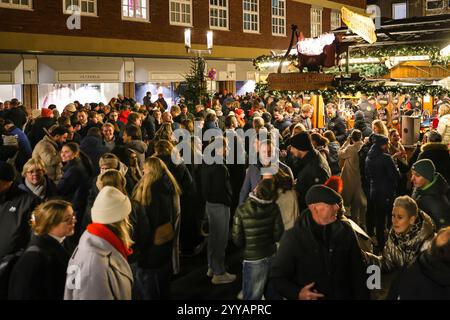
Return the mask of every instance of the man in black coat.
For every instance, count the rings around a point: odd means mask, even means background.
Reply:
[[[19,106],[19,101],[18,103],[17,99],[12,99],[11,102],[11,107],[9,110],[5,111],[5,119],[10,119],[14,123],[17,128],[23,129],[25,124],[27,120],[27,114],[24,107],[23,106]]]
[[[450,187],[441,174],[435,172],[435,167],[432,161],[428,159],[423,159],[414,163],[412,167],[412,172],[411,181],[414,187],[412,198],[416,201],[419,208],[429,214],[435,224],[438,231],[441,227],[450,226],[450,202],[448,196]]]
[[[18,188],[18,184],[14,182],[14,170],[12,166],[5,162],[0,162],[0,259],[6,255],[14,253],[21,249],[25,248],[29,241],[31,236],[29,223],[32,211],[39,202],[38,198]]]
[[[346,133],[347,127],[344,119],[339,116],[337,112],[337,107],[334,103],[329,103],[326,108],[327,116],[328,119],[327,124],[327,130],[331,130],[334,134],[340,145],[344,144],[346,140]]]
[[[292,229],[286,231],[281,240],[279,248],[270,271],[270,276],[272,283],[279,294],[288,299],[310,300],[327,299],[344,299],[348,300],[361,299],[369,299],[369,293],[366,285],[365,264],[356,236],[352,228],[347,222],[337,219],[339,204],[343,201],[341,196],[331,188],[321,185],[316,185],[309,190],[306,196],[308,209],[304,210]]]
[[[32,148],[34,148],[37,143],[46,135],[44,129],[50,129],[56,122],[53,116],[53,112],[49,109],[43,108],[41,111],[41,116],[36,119],[32,125],[30,130],[27,134],[29,140]]]
[[[302,132],[290,138],[291,146],[290,151],[292,155],[300,160],[300,167],[301,167],[297,176],[296,188],[300,209],[303,210],[307,207],[305,200],[306,193],[314,184],[322,184],[330,178],[331,174],[331,170],[326,160],[313,147],[309,134],[306,132]]]
[[[399,278],[392,286],[388,295],[388,299],[403,300],[450,300],[450,227],[441,230],[433,240],[430,249],[421,253],[415,261]]]
[[[436,172],[440,173],[445,179],[450,184],[450,155],[448,145],[442,144],[442,137],[436,130],[432,130],[429,135],[429,142],[421,146],[421,151],[418,156],[417,160],[430,159],[433,163],[436,169]]]
[[[387,152],[388,148],[388,138],[383,135],[372,134],[371,139],[374,143],[368,153],[365,165],[365,172],[369,187],[370,200],[373,206],[373,211],[376,215],[376,232],[379,250],[383,249],[385,242],[385,235],[386,221],[388,230],[391,225],[391,217],[394,200],[396,196],[396,190],[400,175],[399,171],[392,158]]]

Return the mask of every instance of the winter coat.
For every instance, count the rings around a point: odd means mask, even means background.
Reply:
[[[19,148],[19,152],[17,156],[16,163],[16,168],[20,171],[21,171],[25,163],[31,158],[32,154],[32,149],[29,141],[28,138],[24,132],[20,129],[16,127],[14,127],[9,130],[9,135],[16,136],[18,137]]]
[[[397,185],[400,178],[400,173],[395,165],[391,156],[383,151],[378,145],[373,145],[369,151],[366,160],[365,174],[370,186],[370,194],[372,199],[376,195],[378,199],[382,198],[384,199],[388,198],[392,200],[395,195]]]
[[[102,138],[94,136],[88,136],[83,139],[81,143],[80,148],[90,159],[94,167],[95,174],[100,172],[99,163],[100,158],[106,153],[111,151],[103,144]]]
[[[250,164],[246,171],[245,178],[240,191],[239,204],[243,204],[249,195],[250,192],[253,191],[262,178],[261,170],[263,166],[260,164]],[[278,162],[279,169],[280,169],[290,176],[294,181],[294,177],[292,171],[288,166],[281,162]]]
[[[354,124],[354,129],[357,129],[361,131],[363,138],[363,139],[370,136],[372,133],[372,132],[371,128],[367,126],[366,122],[363,120],[356,120]]]
[[[337,115],[335,117],[328,120],[327,125],[327,130],[331,130],[334,134],[337,140],[340,144],[344,143],[346,139],[346,129],[347,127],[344,119]]]
[[[402,274],[397,282],[391,286],[391,289],[388,295],[388,298],[394,300],[450,300],[450,265],[433,256],[428,249],[420,254],[411,266]]]
[[[291,121],[289,119],[285,118],[280,122],[276,121],[275,120],[273,124],[276,129],[278,129],[279,133],[282,135],[284,131],[292,125]]]
[[[299,197],[299,201],[300,209],[302,210],[306,208],[305,197],[307,192],[313,185],[318,184],[323,184],[329,179],[331,175],[331,171],[327,162],[319,153],[317,150],[310,150],[301,161],[301,165],[302,167],[297,177],[296,189]]]
[[[44,117],[40,117],[35,120],[35,121],[31,128],[30,132],[27,134],[32,148],[34,148],[38,142],[42,140],[45,136],[46,134],[43,128],[48,129],[53,125],[55,124],[55,119],[53,118]]]
[[[58,193],[63,199],[72,203],[78,221],[82,221],[82,216],[84,212],[91,181],[89,176],[86,172],[86,170],[80,158],[75,158],[67,163],[63,168],[64,173],[57,186]]]
[[[0,258],[4,257],[5,255],[14,253],[19,250],[25,248],[30,239],[30,222],[31,214],[35,207],[39,204],[40,200],[36,197],[18,188],[18,186],[15,182],[8,191],[0,194]]]
[[[68,264],[68,270],[73,271],[67,275],[74,275],[76,271],[80,277],[79,289],[74,284],[73,288],[66,285],[64,295],[64,300],[131,300],[131,294],[133,279],[132,272],[128,263],[124,256],[108,242],[102,238],[85,231],[80,239],[79,245],[75,250]]]
[[[280,210],[281,217],[283,221],[284,229],[287,230],[293,227],[295,222],[298,217],[300,213],[297,196],[295,190],[289,190],[285,191],[280,189],[278,191],[278,197],[276,202]]]
[[[132,140],[132,141],[124,145],[127,147],[135,151],[137,155],[138,162],[140,170],[142,171],[144,167],[145,158],[145,154],[147,150],[148,146],[141,140]]]
[[[338,152],[340,148],[340,144],[338,142],[334,141],[335,142],[330,142],[328,145],[328,154],[327,161],[330,167],[330,168],[332,175],[339,175],[341,171],[339,164],[339,161]]]
[[[346,142],[339,151],[339,159],[344,161],[344,164],[342,168],[341,178],[343,183],[342,197],[343,197],[345,203],[349,205],[354,194],[357,190],[362,188],[359,163],[359,157],[358,153],[361,149],[363,145],[363,141],[359,141],[351,145],[348,140]]]
[[[440,143],[429,143],[422,145],[420,154],[418,156],[418,160],[425,159],[430,159],[433,163],[435,165],[436,171],[440,173],[444,177],[449,184],[450,182],[450,158],[449,149],[447,145]]]
[[[27,115],[25,111],[20,107],[15,107],[17,108],[12,108],[5,111],[4,119],[10,119],[14,123],[17,128],[23,129],[25,124],[27,121]]]
[[[243,256],[244,260],[259,260],[267,257],[271,257],[276,251],[276,242],[278,242],[284,230],[279,208],[275,202],[263,200],[258,198],[252,193],[246,201],[240,206],[236,210],[233,221],[232,234],[232,238],[235,245],[239,247],[244,247]]]
[[[58,148],[58,144],[49,137],[50,136],[45,136],[35,147],[32,154],[32,158],[39,159],[43,161],[45,166],[46,172],[49,178],[53,180],[56,184],[62,176],[62,164]]]
[[[270,276],[278,293],[289,299],[296,300],[301,289],[310,283],[315,282],[314,289],[325,295],[324,299],[344,299],[348,300],[369,298],[369,293],[366,284],[366,269],[363,257],[354,232],[349,224],[338,220],[326,226],[320,226],[313,220],[311,212],[307,209],[303,211],[292,229],[286,231],[283,235],[276,255],[271,267]]]
[[[450,226],[450,202],[448,197],[449,191],[449,186],[440,173],[436,173],[435,177],[431,183],[423,188],[415,188],[413,191],[412,198],[416,201],[419,208],[430,215],[438,230],[446,226]]]
[[[201,168],[201,177],[202,193],[205,200],[210,203],[221,204],[230,207],[232,203],[232,188],[230,179],[230,175],[228,169],[225,164],[210,164],[212,165],[203,164]]]
[[[180,187],[182,191],[182,195],[188,195],[191,191],[193,187],[193,180],[191,175],[184,162],[177,164],[173,163],[170,156],[158,156],[166,165],[176,180]]]
[[[363,112],[364,114],[364,119],[366,123],[369,127],[371,126],[372,122],[378,118],[378,115],[376,107],[370,104],[369,102],[365,101],[359,105],[359,110]]]
[[[437,131],[441,134],[442,138],[442,143],[446,145],[448,145],[450,142],[450,114],[447,114],[439,118],[439,123],[437,129]]]
[[[56,185],[46,174],[44,177],[46,181],[46,187],[44,196],[41,199],[45,201],[54,198],[58,197],[58,193]],[[23,178],[18,186],[19,188],[20,189],[29,193],[34,196],[37,196],[28,187],[25,183],[25,178]]]
[[[415,224],[404,234],[398,235],[392,228],[389,232],[388,239],[384,248],[381,256],[378,257],[374,256],[373,262],[381,266],[383,272],[388,272],[397,270],[409,266],[423,249],[427,246],[434,236],[434,224],[429,216],[420,210]]]
[[[307,117],[308,118],[303,118],[301,115],[297,117],[294,119],[298,120],[298,123],[303,124],[308,132],[310,130],[312,129],[312,123],[311,118]]]
[[[29,245],[28,250],[24,252],[13,268],[10,278],[10,284],[8,292],[8,299],[19,300],[62,300],[64,297],[64,291],[66,279],[66,273],[70,255],[59,241],[48,235],[34,236]]]

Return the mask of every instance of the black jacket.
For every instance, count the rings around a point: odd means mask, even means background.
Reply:
[[[392,286],[388,295],[388,299],[413,300],[450,300],[450,266],[431,255],[430,251],[427,250],[420,254],[413,264],[406,270]]]
[[[285,231],[270,271],[270,276],[278,293],[289,299],[298,299],[298,295],[302,288],[308,284],[315,282],[314,289],[325,295],[324,299],[369,299],[369,294],[366,284],[366,266],[355,234],[351,226],[346,222],[338,220],[326,226],[317,225],[312,217],[311,213],[308,209],[303,211],[292,229]]]
[[[27,115],[25,111],[20,107],[16,107],[16,108],[9,109],[5,111],[5,119],[9,119],[13,121],[16,127],[23,129],[25,124],[27,120]]]
[[[357,129],[361,131],[363,138],[369,137],[372,133],[372,132],[371,128],[367,126],[367,125],[363,118],[362,120],[355,120],[354,127],[354,129]]]
[[[448,146],[444,144],[440,143],[428,143],[421,146],[421,151],[419,155],[417,160],[426,159],[430,159],[433,163],[435,165],[436,171],[440,173],[445,179],[450,184],[450,156]]]
[[[87,136],[81,141],[80,149],[88,156],[92,163],[94,168],[94,172],[97,174],[100,172],[99,163],[100,158],[106,153],[110,151],[108,149],[103,143],[102,138],[94,136]]]
[[[440,173],[436,173],[435,178],[429,187],[424,189],[420,188],[415,188],[413,191],[412,198],[416,201],[419,208],[428,214],[436,225],[436,229],[438,230],[443,227],[450,225],[450,203],[448,198],[449,186]]]
[[[347,127],[344,119],[337,115],[335,117],[328,120],[327,125],[327,129],[332,131],[335,135],[336,138],[340,144],[341,145],[345,144],[346,137],[346,129]]]
[[[298,193],[300,209],[306,209],[305,198],[307,192],[313,185],[318,184],[323,184],[329,179],[331,175],[331,171],[329,166],[326,160],[321,156],[317,150],[310,150],[304,158],[300,160],[300,164],[301,168],[299,172],[297,177],[296,190]]]
[[[38,117],[34,122],[30,130],[27,134],[29,140],[32,148],[34,149],[35,146],[46,134],[43,128],[48,129],[53,125],[55,124],[55,120],[54,118],[42,117]]]
[[[38,198],[25,191],[19,189],[17,184],[15,182],[8,191],[0,195],[0,258],[8,254],[14,253],[19,250],[25,248],[30,239],[30,227],[29,223],[32,211],[35,207],[40,202]]]
[[[257,260],[272,256],[276,251],[276,242],[278,242],[284,230],[284,226],[282,220],[280,210],[277,204],[272,201],[265,201],[258,198],[252,194],[244,203],[237,208],[234,218],[232,233],[232,239],[236,246],[240,247],[244,247],[244,252],[243,256],[245,260]]]
[[[230,179],[230,175],[228,169],[225,164],[210,164],[212,165],[203,164],[201,170],[201,177],[202,193],[205,200],[210,203],[222,204],[226,206],[230,207],[232,203],[232,188]]]
[[[154,245],[154,237],[156,229],[160,226],[171,221],[174,222],[176,212],[176,208],[174,202],[175,189],[167,175],[164,175],[161,179],[155,182],[151,187],[151,202],[148,206],[144,206],[144,218],[137,219],[142,221],[138,224],[139,228],[133,232],[136,240],[135,248],[137,252],[136,257],[139,267],[146,269],[157,269],[171,262],[172,256],[172,250],[173,240],[161,245]]]
[[[29,246],[38,250],[32,250],[28,249],[20,258],[15,265],[11,274],[10,283],[8,293],[8,298],[16,300],[63,300],[66,277],[67,267],[70,256],[69,252],[55,239],[48,235],[34,236]]]
[[[400,174],[391,156],[383,151],[378,145],[372,145],[372,146],[367,155],[365,166],[365,174],[370,186],[370,192],[371,196],[374,196],[392,199],[395,193],[398,182],[400,178]]]
[[[182,195],[188,195],[191,191],[193,187],[193,180],[191,175],[184,162],[177,165],[172,162],[171,156],[158,156],[166,165],[176,180],[180,187],[182,191]]]

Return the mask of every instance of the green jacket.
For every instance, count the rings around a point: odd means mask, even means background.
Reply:
[[[232,239],[236,246],[240,247],[244,247],[244,260],[257,260],[272,256],[277,250],[276,244],[279,240],[284,230],[282,219],[278,205],[274,202],[261,200],[252,194],[242,205],[237,208],[234,218],[232,232]]]

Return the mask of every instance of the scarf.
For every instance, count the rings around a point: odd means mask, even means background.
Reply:
[[[418,215],[415,223],[411,226],[407,232],[400,234],[396,234],[392,228],[389,234],[392,240],[395,245],[401,248],[408,253],[413,253],[418,252],[422,243],[419,241],[412,241],[417,238],[422,228],[424,222],[420,215]]]
[[[35,186],[30,183],[27,179],[24,179],[26,187],[34,194],[40,198],[40,199],[44,199],[46,194],[47,182],[45,178],[43,178],[43,182],[41,185]]]
[[[132,248],[127,248],[121,240],[106,226],[102,224],[97,223],[93,223],[87,226],[87,231],[90,233],[103,239],[109,243],[127,260],[127,257],[133,253]]]

